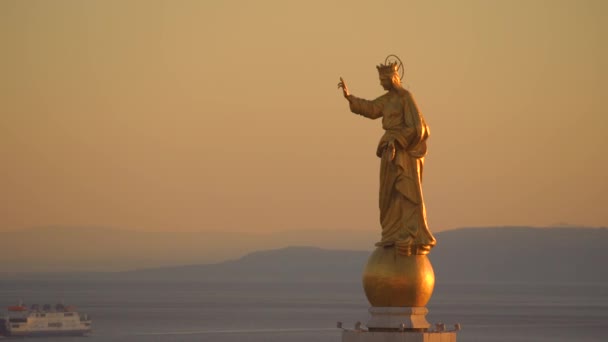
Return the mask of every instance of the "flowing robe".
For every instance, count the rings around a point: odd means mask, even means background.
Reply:
[[[429,130],[410,93],[404,89],[399,89],[398,94],[389,92],[372,101],[366,100],[349,95],[350,110],[354,113],[373,119],[382,118],[382,125],[385,133],[380,140],[377,150],[377,156],[381,158],[379,202],[382,237],[377,246],[395,246],[402,255],[425,254],[437,243],[428,227],[421,186],[424,158],[426,154],[426,141],[429,136]],[[388,147],[390,142],[394,142],[396,152],[393,160],[391,160],[392,150]]]

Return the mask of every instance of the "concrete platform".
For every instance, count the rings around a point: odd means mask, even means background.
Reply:
[[[425,317],[428,312],[427,307],[370,307],[369,312],[371,317],[367,324],[363,325],[358,321],[352,330],[342,328],[342,323],[338,322],[337,327],[343,329],[342,338],[342,342],[456,342],[457,338],[457,333],[461,328],[460,324],[455,324],[446,327],[445,323],[437,323],[431,326]]]
[[[457,336],[456,331],[450,331],[438,332],[434,331],[428,332],[373,332],[361,330],[362,331],[352,330],[345,330],[342,334],[342,342],[456,342],[456,338]]]
[[[378,331],[397,330],[400,328],[426,330],[431,326],[425,317],[428,312],[427,307],[370,307],[369,312],[371,317],[366,325],[370,331]]]

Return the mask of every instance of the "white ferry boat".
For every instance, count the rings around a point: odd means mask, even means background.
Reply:
[[[65,335],[84,335],[91,332],[92,319],[85,314],[79,314],[74,306],[65,306],[61,304],[57,304],[54,308],[50,305],[46,304],[42,306],[35,304],[28,308],[22,304],[8,307],[8,314],[4,317],[0,317],[0,336],[42,336]]]

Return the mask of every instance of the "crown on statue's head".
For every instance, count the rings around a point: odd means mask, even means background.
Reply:
[[[393,62],[395,63],[381,64],[376,67],[378,71],[380,76],[389,76],[398,75],[398,72],[399,66],[397,62]]]

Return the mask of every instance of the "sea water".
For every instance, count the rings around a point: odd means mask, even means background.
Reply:
[[[345,328],[351,328],[358,321],[366,323],[368,305],[359,282],[294,281],[290,282],[252,281],[230,282],[200,282],[171,280],[146,281],[67,279],[37,279],[33,280],[0,280],[0,304],[4,307],[15,304],[21,299],[26,304],[54,304],[60,302],[77,306],[79,311],[89,314],[93,320],[93,333],[86,337],[46,337],[44,341],[166,341],[269,342],[340,341],[340,329],[336,328],[336,321],[342,321]],[[443,322],[449,328],[456,322],[462,325],[457,341],[479,342],[518,341],[588,341],[608,341],[608,284],[485,284],[448,283],[437,285],[428,307],[430,312],[426,318],[432,323]]]

